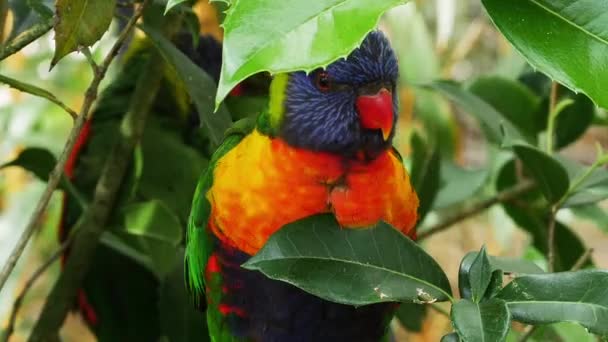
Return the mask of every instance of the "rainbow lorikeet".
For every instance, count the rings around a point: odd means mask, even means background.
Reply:
[[[380,31],[372,31],[348,57],[311,73],[297,72],[276,75],[272,81],[268,109],[260,114],[250,129],[237,127],[228,132],[223,143],[213,156],[206,172],[201,176],[195,194],[187,233],[186,266],[187,285],[197,298],[205,294],[209,332],[213,341],[379,341],[385,336],[388,324],[396,307],[392,302],[356,307],[324,301],[289,284],[270,279],[261,274],[239,267],[265,244],[269,236],[286,224],[314,214],[332,213],[343,228],[365,227],[383,219],[414,239],[418,201],[400,157],[391,145],[397,118],[397,98],[396,87],[398,72],[396,57],[385,36]]]

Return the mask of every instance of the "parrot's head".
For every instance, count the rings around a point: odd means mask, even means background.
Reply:
[[[347,58],[336,61],[324,69],[319,69],[310,73],[300,72],[278,75],[273,82],[271,89],[271,98],[270,113],[280,113],[277,134],[290,145],[311,150],[339,154],[349,157],[363,153],[368,158],[372,158],[391,146],[397,118],[397,103],[396,84],[398,76],[397,60],[387,38],[379,31],[373,31],[367,35],[360,47],[353,51]]]

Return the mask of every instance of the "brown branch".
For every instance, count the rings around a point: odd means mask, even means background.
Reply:
[[[43,22],[35,25],[31,28],[23,32],[16,37],[10,41],[5,45],[0,45],[0,61],[1,61],[19,51],[32,42],[42,36],[48,32],[53,28],[54,22],[54,18],[50,18]]]
[[[51,173],[45,190],[37,205],[31,218],[28,224],[23,232],[0,274],[0,291],[1,291],[27,244],[34,231],[36,231],[41,222],[51,197],[54,191],[57,187],[62,176],[64,167],[78,137],[88,117],[93,104],[97,97],[99,86],[113,60],[128,37],[130,32],[134,27],[137,21],[142,14],[142,11],[138,11],[124,29],[121,33],[100,67],[99,72],[94,74],[94,78],[86,91],[84,102],[63,150],[59,158],[55,167]]]
[[[461,221],[476,215],[496,204],[512,200],[534,188],[535,184],[529,180],[524,180],[518,184],[497,194],[490,198],[482,201],[454,215],[418,234],[418,241],[423,240],[435,234],[443,231],[449,228],[453,225]]]
[[[578,258],[576,262],[571,269],[571,271],[577,271],[581,269],[589,260],[591,257],[593,252],[593,248],[589,248]]]
[[[26,295],[36,281],[56,260],[60,258],[67,249],[72,241],[72,234],[70,237],[64,241],[56,251],[35,271],[25,284],[22,290],[14,302],[9,321],[2,341],[8,341],[14,330],[17,316]]]

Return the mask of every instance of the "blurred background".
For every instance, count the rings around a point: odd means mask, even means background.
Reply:
[[[393,9],[381,19],[380,28],[387,33],[399,57],[401,77],[401,111],[396,146],[406,156],[410,155],[410,137],[413,131],[430,127],[439,132],[437,139],[442,159],[450,162],[442,171],[443,185],[432,211],[421,225],[428,226],[439,220],[438,209],[456,210],[472,198],[479,198],[495,192],[492,180],[505,157],[502,152],[486,146],[481,130],[476,121],[437,93],[411,86],[439,79],[450,79],[470,84],[490,75],[516,80],[530,70],[525,61],[495,29],[478,0],[418,0]],[[530,236],[516,226],[499,205],[488,210],[424,241],[424,246],[440,263],[449,276],[452,284],[456,286],[459,260],[468,252],[486,245],[490,254],[528,258],[543,263],[539,253],[530,243]],[[0,85],[0,163],[11,160],[25,147],[42,146],[59,155],[73,121],[62,109],[46,101]],[[83,100],[83,94],[91,79],[90,67],[82,54],[71,54],[49,72],[49,66],[54,47],[53,34],[50,33],[0,63],[0,73],[50,90],[71,108],[79,108]],[[44,188],[43,183],[20,168],[8,167],[0,170],[0,264],[4,264],[28,220]],[[5,326],[16,295],[34,271],[57,247],[57,231],[63,195],[57,191],[51,203],[42,228],[35,236],[0,295],[0,325]],[[560,218],[593,250],[592,259],[598,268],[608,268],[608,202],[599,204],[601,210],[587,215],[566,210],[560,211]],[[21,341],[25,339],[59,271],[59,264],[55,263],[38,281],[28,295],[20,313],[16,331],[11,341]],[[581,137],[560,152],[585,164],[590,164],[594,158],[596,141],[608,149],[608,126],[605,112],[594,107],[594,123]],[[451,329],[448,319],[434,311],[430,311],[418,332],[408,332],[395,322],[394,326],[400,341],[438,341],[443,334]],[[222,39],[216,7],[200,0],[195,7],[202,33]],[[95,340],[79,316],[72,314],[62,330],[65,341]],[[593,340],[577,325],[561,324],[557,327],[561,336],[573,341]],[[114,38],[107,34],[91,49],[98,60],[110,47]],[[1,39],[9,37],[13,19],[9,13]],[[102,86],[112,80],[117,69],[114,65]],[[450,182],[455,173],[467,181]],[[110,33],[117,34],[114,26]]]

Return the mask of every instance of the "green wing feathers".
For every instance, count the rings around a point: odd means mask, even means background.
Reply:
[[[204,279],[204,272],[207,261],[212,252],[212,242],[209,238],[207,230],[207,226],[211,213],[211,205],[206,196],[213,183],[213,174],[218,161],[233,148],[248,134],[255,128],[255,119],[251,118],[247,118],[238,121],[227,131],[223,142],[214,153],[207,169],[200,178],[195,192],[187,230],[187,243],[185,257],[185,272],[186,282],[196,302],[198,302],[204,293],[205,280]]]

